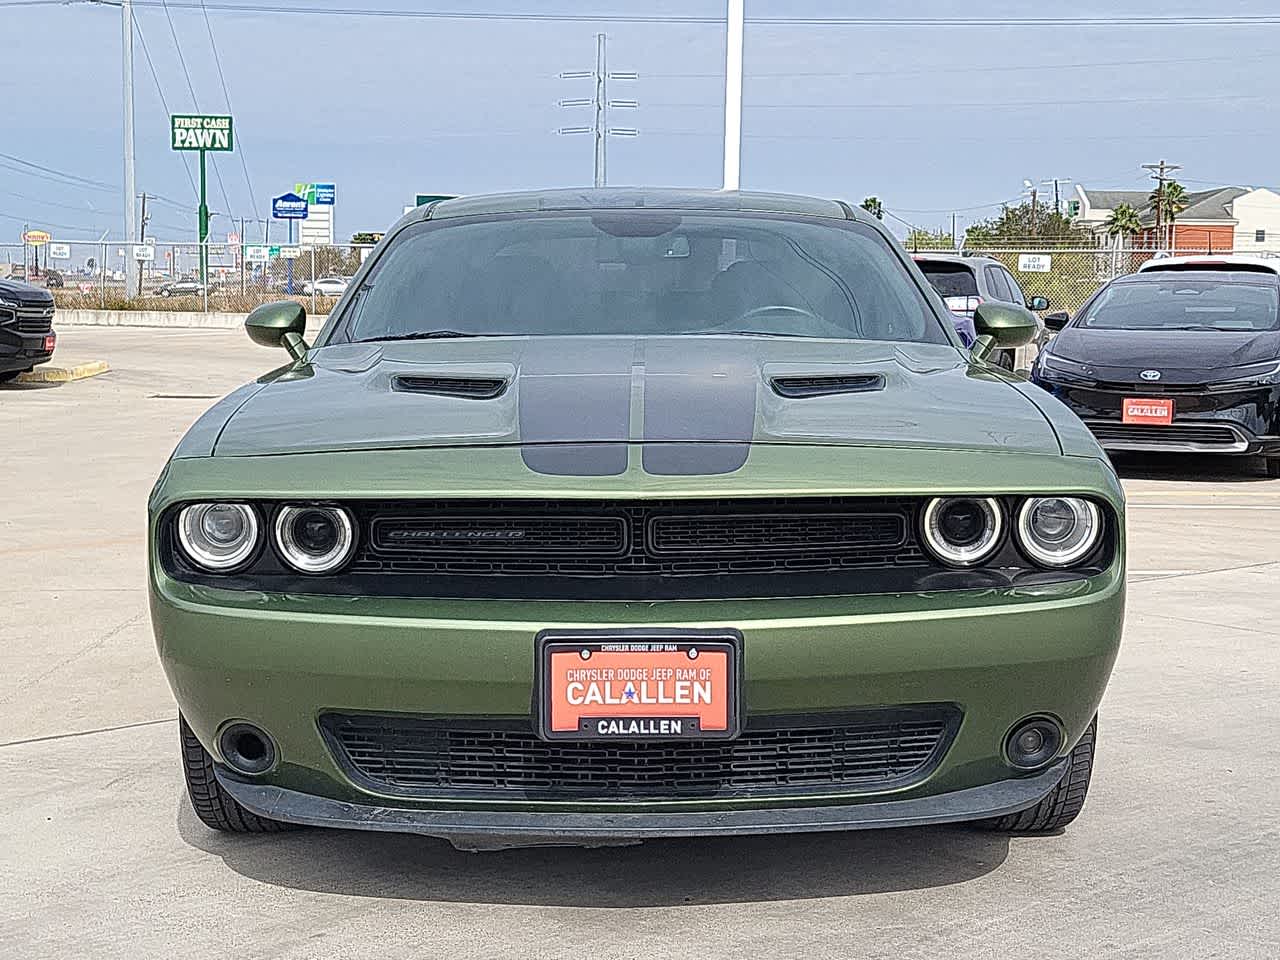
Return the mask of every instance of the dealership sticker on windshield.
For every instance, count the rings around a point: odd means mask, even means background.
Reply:
[[[1168,425],[1172,423],[1174,410],[1173,399],[1163,399],[1125,398],[1123,401],[1122,422],[1128,424],[1145,424]]]
[[[734,632],[671,631],[645,632],[623,631],[546,631],[538,637],[536,649],[539,735],[547,739],[614,740],[689,739],[729,739],[738,734],[741,638]]]

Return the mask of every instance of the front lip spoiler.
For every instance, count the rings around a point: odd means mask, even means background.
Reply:
[[[605,840],[837,831],[916,826],[974,820],[1016,813],[1036,804],[1050,792],[1067,770],[1067,757],[1033,777],[1013,779],[917,799],[877,801],[845,805],[811,805],[779,808],[684,812],[604,813],[467,810],[428,810],[351,803],[242,780],[220,767],[214,769],[219,783],[241,805],[261,817],[303,825],[358,830],[411,833],[450,839],[475,838],[477,847],[491,845],[496,838],[511,838],[521,844],[574,844]]]

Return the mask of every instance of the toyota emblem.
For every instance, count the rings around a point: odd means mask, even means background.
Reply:
[[[1157,381],[1161,379],[1161,371],[1153,369],[1149,369],[1141,372],[1140,375],[1143,380],[1148,381]]]

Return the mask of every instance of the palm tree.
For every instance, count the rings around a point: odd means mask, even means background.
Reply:
[[[878,219],[883,220],[884,214],[883,204],[878,197],[873,195],[865,198],[861,203],[861,207],[869,212]]]
[[[1168,245],[1172,250],[1175,240],[1174,225],[1177,215],[1187,208],[1188,203],[1185,188],[1175,180],[1168,180],[1152,192],[1149,198],[1161,232],[1160,243]]]
[[[1105,223],[1106,234],[1113,239],[1113,248],[1112,265],[1113,275],[1119,271],[1120,249],[1123,244],[1141,231],[1142,227],[1141,219],[1136,209],[1129,204],[1123,202],[1116,205]]]

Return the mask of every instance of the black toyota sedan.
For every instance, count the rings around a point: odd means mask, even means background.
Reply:
[[[1039,353],[1031,379],[1054,394],[1079,416],[1108,451],[1184,452],[1265,456],[1269,475],[1280,478],[1280,276],[1273,270],[1223,262],[1202,267],[1144,271],[1105,284],[1065,325],[1047,317],[1049,327],[1061,324],[1061,332]]]

